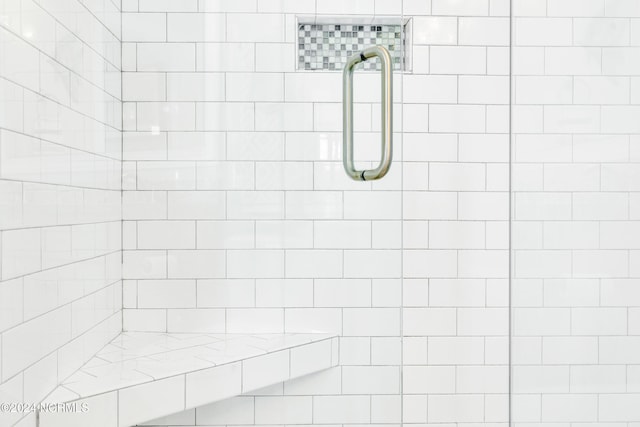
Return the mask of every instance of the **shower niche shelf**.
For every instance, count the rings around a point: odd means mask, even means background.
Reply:
[[[45,401],[54,404],[65,404],[68,412],[39,411],[39,427],[126,427],[263,388],[278,383],[330,368],[338,365],[338,338],[330,334],[216,334],[124,332],[113,340],[80,369],[63,382]]]

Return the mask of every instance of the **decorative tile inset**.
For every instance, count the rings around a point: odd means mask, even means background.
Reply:
[[[404,26],[391,24],[374,25],[338,24],[314,24],[298,23],[298,69],[311,70],[341,70],[350,56],[370,46],[381,45],[387,48],[392,58],[394,70],[404,70],[403,39]],[[379,70],[381,65],[379,58],[373,58],[359,64],[355,68],[367,70]]]

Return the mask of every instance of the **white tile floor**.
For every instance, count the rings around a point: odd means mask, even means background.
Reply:
[[[98,399],[117,406],[118,420],[93,420],[91,412],[58,414],[40,413],[42,426],[91,425],[95,427],[124,427],[189,408],[234,396],[337,365],[337,338],[330,334],[213,334],[125,332],[112,341],[79,370],[62,383],[46,400],[53,403],[72,402],[90,402]]]

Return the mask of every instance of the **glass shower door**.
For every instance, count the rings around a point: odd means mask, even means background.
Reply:
[[[640,421],[640,215],[639,96],[640,59],[634,30],[637,11],[626,2],[576,2],[548,1],[546,11],[530,7],[515,8],[513,17],[512,196],[511,330],[512,390],[511,422],[551,425],[581,423],[623,425]]]
[[[215,163],[198,164],[198,183],[224,194],[225,210],[214,226],[218,233],[226,233],[215,248],[226,261],[226,275],[216,280],[221,291],[232,296],[239,285],[252,290],[254,299],[222,299],[218,307],[227,312],[227,332],[308,333],[326,332],[340,336],[339,367],[233,400],[279,408],[268,420],[256,412],[255,424],[349,424],[400,423],[401,403],[400,387],[401,259],[402,123],[401,119],[402,73],[396,69],[393,77],[394,105],[394,157],[388,174],[378,181],[351,180],[343,168],[343,88],[342,69],[348,52],[394,40],[386,28],[402,24],[400,13],[376,22],[374,10],[359,3],[315,2],[259,2],[257,11],[236,10],[230,2],[224,10],[217,10],[217,2],[211,2],[211,10],[202,10],[205,15],[225,14],[227,28],[225,39],[197,41],[198,67],[206,89],[222,79],[225,90],[224,97],[196,103],[196,126],[199,132],[226,139],[226,156]],[[355,67],[353,85],[354,168],[374,169],[381,159],[381,76],[372,59]],[[221,403],[218,411],[223,414],[233,402]],[[313,407],[313,420],[306,417]]]

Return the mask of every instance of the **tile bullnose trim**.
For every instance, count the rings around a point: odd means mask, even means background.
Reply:
[[[256,390],[264,387],[337,366],[338,337],[331,334],[226,334],[134,333],[126,332],[121,334],[78,371],[61,384],[45,401],[70,407],[72,412],[38,412],[38,427],[89,426],[95,427],[126,427]]]

